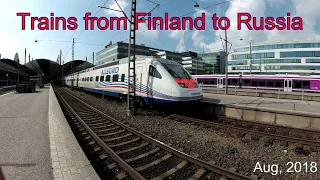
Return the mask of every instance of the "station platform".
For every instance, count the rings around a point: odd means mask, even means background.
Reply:
[[[202,102],[218,104],[227,105],[233,105],[249,107],[260,108],[271,110],[275,110],[279,111],[279,110],[298,113],[298,112],[305,113],[320,115],[320,102],[310,101],[295,100],[283,99],[267,98],[255,97],[245,96],[227,95],[219,94],[203,93],[203,98]]]
[[[80,147],[69,126],[64,116],[51,86],[47,86],[32,93],[19,94],[11,93],[5,94],[0,96],[0,168],[6,180],[16,179],[35,180],[51,180],[49,179],[62,180],[82,179],[89,180],[100,179],[96,173]]]

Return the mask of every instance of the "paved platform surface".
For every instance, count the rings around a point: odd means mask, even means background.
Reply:
[[[58,180],[96,180],[100,179],[90,164],[74,136],[64,116],[53,91],[49,85],[42,89],[37,89],[37,93],[20,94],[10,93],[0,96],[0,170],[2,170],[6,180],[49,180],[53,179]]]
[[[0,96],[0,165],[6,180],[48,180],[53,179],[51,164],[49,136],[48,115],[49,87],[47,87],[31,94],[17,94],[11,93]]]
[[[315,114],[320,114],[320,102],[308,101],[291,100],[285,99],[265,98],[257,97],[244,96],[226,95],[219,94],[203,93],[204,98],[203,98],[202,102],[206,102],[213,103],[228,105],[236,105],[253,107],[262,108],[274,109],[287,111],[304,112]]]
[[[247,92],[251,92],[256,93],[254,92],[259,92],[264,93],[262,92],[281,94],[288,94],[297,95],[301,95],[316,96],[320,96],[320,94],[315,92],[309,91],[299,91],[287,92],[275,90],[259,89],[254,89],[256,88],[249,89],[239,88],[229,87],[228,90],[233,92],[235,91],[240,92],[238,91]],[[219,90],[221,91],[225,91],[225,88],[221,88],[211,87],[202,86],[203,90],[210,90],[215,91]]]
[[[51,153],[53,172],[54,176],[56,180],[100,180],[99,176],[98,176],[83,152],[76,139],[65,118],[59,104],[53,91],[52,87],[50,87],[49,102],[49,125],[50,139]]]

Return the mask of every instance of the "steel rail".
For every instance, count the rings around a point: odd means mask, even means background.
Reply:
[[[92,106],[83,101],[78,98],[67,92],[64,93],[66,93],[71,97],[75,99],[80,103],[84,105],[93,111],[97,113],[116,124],[147,141],[148,141],[177,156],[183,159],[185,159],[195,164],[220,175],[225,176],[232,179],[243,180],[251,179],[253,180],[257,179],[253,177],[249,177],[238,173],[218,166],[202,160],[191,156],[187,154],[169,146],[160,141],[157,140],[138,131],[126,125],[110,116],[103,113]]]
[[[178,118],[182,120],[183,121],[200,124],[219,127],[226,129],[236,130],[244,133],[248,133],[260,136],[267,136],[275,139],[292,142],[304,144],[314,146],[320,147],[320,141],[314,141],[306,139],[302,139],[291,137],[278,135],[269,133],[261,132],[243,128],[227,125],[222,124],[209,121],[202,120],[194,118],[178,115],[170,115],[170,117],[174,118]]]
[[[93,132],[90,128],[77,114],[72,108],[58,92],[56,90],[56,93],[59,97],[60,99],[67,107],[75,117],[89,133],[94,139],[111,157],[114,160],[133,178],[139,180],[145,180],[145,179],[141,174],[136,171],[128,164],[121,158],[109,147],[98,137],[96,133]]]
[[[273,128],[277,128],[285,130],[294,131],[298,131],[300,133],[307,133],[305,132],[312,134],[316,134],[320,135],[320,131],[319,130],[307,129],[296,128],[294,127],[283,126],[272,124],[263,123],[254,121],[242,120],[237,119],[233,118],[229,118],[224,116],[219,116],[219,119],[226,120],[230,120],[234,122],[241,123],[243,122],[244,123],[252,125],[257,125],[267,127]]]

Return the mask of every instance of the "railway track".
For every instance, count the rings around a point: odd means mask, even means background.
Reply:
[[[203,126],[212,127],[229,130],[238,132],[238,136],[243,137],[247,134],[254,135],[257,141],[260,137],[268,137],[270,141],[276,140],[280,140],[282,145],[288,145],[288,143],[295,143],[296,148],[303,148],[303,145],[307,145],[311,151],[317,151],[320,147],[320,142],[319,140],[320,132],[312,130],[300,129],[295,128],[264,124],[256,122],[251,122],[231,119],[223,117],[220,118],[220,122],[216,122],[205,120],[198,119],[175,114],[168,117],[174,120]],[[292,136],[297,135],[297,133],[302,133],[304,138],[298,137],[294,137]]]
[[[239,127],[243,127],[252,128],[260,131],[273,133],[275,134],[280,133],[289,136],[293,136],[306,139],[310,139],[315,140],[320,139],[320,131],[309,129],[302,129],[285,126],[278,125],[274,124],[270,124],[252,121],[240,120],[237,119],[220,116],[219,118],[220,122],[226,125],[231,125]]]
[[[68,115],[72,117],[71,120],[72,122],[85,138],[100,159],[100,162],[104,162],[109,170],[112,170],[118,179],[181,179],[258,179],[255,175],[249,177],[238,173],[235,168],[226,169],[218,166],[211,162],[207,162],[191,156],[169,146],[151,137],[146,135],[123,123],[105,114],[77,98],[66,92],[55,90],[57,97]]]

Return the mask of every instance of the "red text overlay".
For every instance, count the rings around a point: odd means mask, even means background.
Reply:
[[[210,19],[203,13],[198,17],[193,18],[191,17],[169,17],[169,13],[165,13],[164,17],[155,17],[151,16],[151,13],[139,12],[135,16],[134,26],[137,31],[140,25],[144,23],[148,30],[187,30],[185,29],[194,30],[192,29],[201,30],[205,30],[208,19],[210,24],[209,27],[215,30],[226,30],[230,28],[231,23],[228,17],[219,17],[214,13]],[[241,30],[245,28],[251,30],[303,30],[303,21],[301,17],[291,17],[290,13],[287,13],[287,17],[255,17],[248,13],[242,12],[237,13],[237,29]],[[21,17],[21,26],[22,30],[26,30],[26,26],[30,23],[30,29],[32,30],[36,29],[43,30],[76,30],[78,26],[76,17],[71,17],[67,18],[63,17],[55,17],[54,13],[50,13],[50,17],[39,17],[31,16],[31,13],[27,12],[18,12],[17,16]],[[93,30],[97,29],[102,30],[120,30],[122,29],[127,30],[129,23],[126,17],[92,17],[90,12],[87,12],[82,19],[84,22],[85,30]]]

